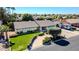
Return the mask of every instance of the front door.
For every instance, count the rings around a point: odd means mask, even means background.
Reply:
[[[42,27],[42,31],[46,32],[47,31],[46,27]]]

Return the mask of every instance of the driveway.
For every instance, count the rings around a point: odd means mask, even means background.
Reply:
[[[62,34],[63,33],[62,35],[64,35],[68,38],[63,40],[65,40],[69,42],[70,44],[67,46],[61,46],[57,44],[56,45],[53,41],[51,45],[45,46],[44,45],[40,47],[33,49],[31,50],[34,51],[79,51],[79,32],[74,32],[76,31],[71,32],[73,31],[63,30]]]
[[[61,46],[54,43],[51,44],[53,45],[44,46],[31,50],[34,51],[79,51],[79,35],[74,37],[67,39],[66,40],[71,43],[67,46]]]

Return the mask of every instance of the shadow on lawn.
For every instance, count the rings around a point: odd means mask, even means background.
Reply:
[[[27,47],[28,50],[31,50],[32,48],[32,46],[34,42],[37,37],[36,35],[32,40],[31,42]]]
[[[36,35],[35,37],[33,37],[32,41],[30,43],[27,47],[28,50],[31,50],[32,48],[32,46],[37,37]],[[44,34],[45,33],[41,33],[37,36],[43,36]]]
[[[59,36],[57,38],[53,40],[54,43],[61,46],[67,46],[71,43],[68,41],[63,39],[67,39],[65,37]]]

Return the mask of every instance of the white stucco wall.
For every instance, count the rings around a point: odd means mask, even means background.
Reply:
[[[38,28],[24,28],[22,29],[15,29],[15,32],[21,32],[21,31],[25,32],[35,30]]]

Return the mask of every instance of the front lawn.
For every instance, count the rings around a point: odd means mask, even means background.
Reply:
[[[26,49],[28,44],[30,43],[33,37],[38,35],[42,32],[37,32],[39,33],[34,33],[23,35],[12,38],[10,38],[10,41],[14,43],[15,43],[11,48],[12,51],[21,51]]]

